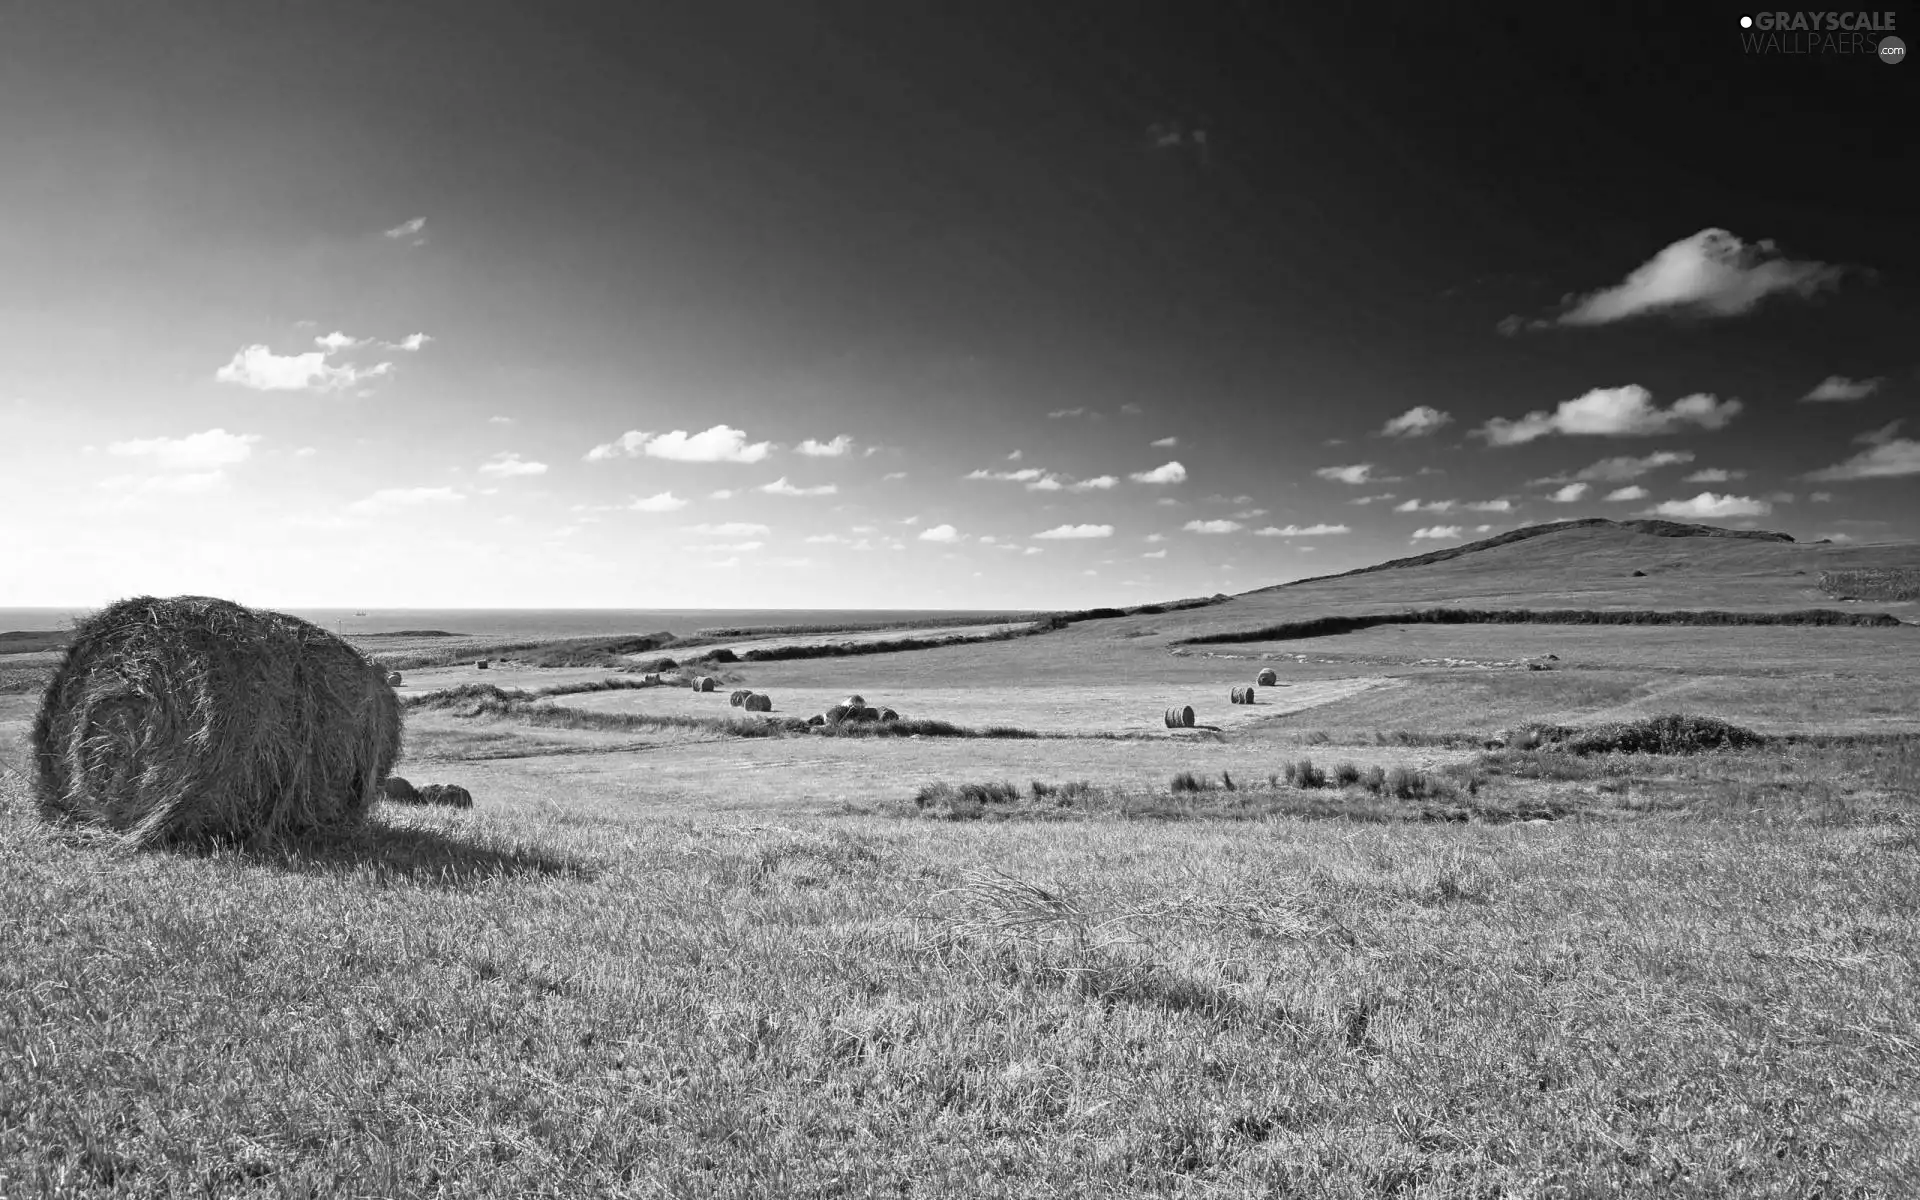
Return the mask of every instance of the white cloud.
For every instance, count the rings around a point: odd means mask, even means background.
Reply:
[[[317,350],[295,355],[275,355],[265,344],[254,344],[237,351],[230,362],[216,371],[215,380],[262,391],[333,391],[348,387],[360,381],[386,375],[393,369],[390,363],[383,362],[368,368],[358,368],[348,364],[333,366],[326,363],[327,351]]]
[[[309,446],[304,446],[295,450],[294,455],[297,458],[305,458],[317,455],[317,448]]]
[[[1080,492],[1111,489],[1117,485],[1117,477],[1110,475],[1102,475],[1078,481],[1070,485],[1070,490]]]
[[[548,471],[547,464],[539,462],[522,460],[517,453],[504,452],[495,455],[492,459],[478,468],[481,474],[498,478],[541,475]]]
[[[1144,411],[1142,407],[1135,403],[1124,403],[1119,406],[1119,412],[1126,415],[1141,415]]]
[[[898,471],[885,474],[882,478],[882,481],[891,481],[902,480],[908,478],[908,473],[904,471]]]
[[[1176,498],[1170,497],[1163,497],[1156,499],[1155,503],[1159,506],[1170,507],[1184,506],[1184,502]]]
[[[1056,475],[1049,473],[1026,485],[1028,490],[1039,491],[1057,491],[1062,490],[1064,486],[1060,478]]]
[[[424,333],[417,332],[407,336],[397,343],[387,343],[388,348],[412,352],[421,350],[428,343],[436,339]]]
[[[633,430],[623,434],[612,442],[598,445],[589,450],[583,458],[587,461],[603,461],[623,456],[632,457],[639,454],[651,435],[643,431]]]
[[[1367,463],[1319,468],[1314,473],[1318,478],[1352,485],[1359,485],[1374,481],[1373,464]]]
[[[1379,432],[1379,436],[1400,437],[1417,437],[1431,434],[1452,421],[1451,415],[1430,406],[1420,405],[1409,409],[1404,413],[1387,421]]]
[[[1023,555],[1028,556],[1038,555],[1044,552],[1040,547],[1029,546],[1024,548]]]
[[[1050,419],[1061,419],[1092,415],[1086,407],[1074,407],[1050,411],[1047,415]]]
[[[216,469],[210,471],[160,475],[147,477],[117,476],[102,480],[99,486],[105,489],[127,493],[185,495],[204,494],[224,489],[227,481],[224,471]]]
[[[1114,526],[1106,524],[1085,524],[1073,525],[1064,524],[1032,535],[1035,539],[1056,540],[1071,540],[1094,539],[1111,537],[1114,531]]]
[[[1703,492],[1690,499],[1667,501],[1645,511],[1642,515],[1697,519],[1708,519],[1764,515],[1771,512],[1771,505],[1766,501],[1752,498]]]
[[[913,525],[918,523],[921,518],[919,515],[911,515],[911,516],[899,519],[898,523],[905,525]]]
[[[1573,503],[1582,500],[1590,489],[1590,484],[1583,482],[1576,482],[1565,485],[1554,492],[1547,498],[1552,502],[1559,503]]]
[[[1019,449],[1015,449],[1006,456],[1007,461],[1020,461],[1023,457],[1023,451]]]
[[[464,501],[465,497],[451,487],[385,488],[347,506],[350,511],[361,514],[371,514],[403,508]]]
[[[1868,449],[1835,466],[1809,473],[1805,478],[1817,481],[1837,481],[1899,477],[1920,474],[1920,440],[1895,436],[1903,421],[1896,420],[1876,430],[1855,437],[1855,443],[1868,445]]]
[[[390,239],[418,238],[413,244],[423,242],[428,219],[423,216],[410,219],[395,227],[386,230],[384,236]]]
[[[837,493],[837,485],[829,483],[810,487],[801,487],[790,484],[785,475],[773,482],[762,486],[756,489],[766,494],[790,496],[815,496],[828,495]]]
[[[1046,473],[1039,469],[1030,467],[1007,471],[999,471],[984,469],[977,469],[964,476],[964,480],[984,480],[1028,483],[1042,479]]]
[[[1744,478],[1747,472],[1741,470],[1733,470],[1717,468],[1706,468],[1694,472],[1683,478],[1683,482],[1694,483],[1721,483]]]
[[[1490,512],[1510,512],[1513,508],[1512,502],[1504,498],[1466,503],[1463,507],[1469,511]]]
[[[1153,533],[1145,536],[1144,540],[1148,543],[1157,543],[1166,541],[1166,535],[1158,533]]]
[[[158,467],[175,470],[193,470],[225,466],[243,462],[251,456],[253,445],[262,440],[260,435],[232,435],[219,427],[180,438],[159,437],[110,443],[105,449],[112,455],[147,459]]]
[[[771,451],[771,442],[747,443],[745,432],[720,424],[694,435],[681,429],[656,435],[645,431],[631,430],[612,442],[596,446],[585,455],[586,461],[601,461],[618,457],[646,456],[675,461],[701,463],[754,463],[764,460]]]
[[[1685,464],[1694,460],[1695,456],[1691,451],[1658,451],[1641,457],[1619,456],[1602,459],[1568,476],[1557,476],[1537,482],[1561,483],[1571,480],[1618,483],[1630,482],[1664,466]]]
[[[811,457],[842,457],[848,455],[853,447],[853,441],[849,435],[841,434],[824,443],[812,438],[808,438],[795,447],[797,453]]]
[[[1155,448],[1175,448],[1179,443],[1179,439],[1175,435],[1161,438],[1150,443],[1150,447]]]
[[[1166,559],[1168,552],[1165,548],[1154,551],[1145,552],[1140,556],[1145,559]]]
[[[1482,524],[1475,527],[1475,532],[1484,534],[1490,531],[1495,527],[1489,524]]]
[[[1153,484],[1166,484],[1183,482],[1187,477],[1187,472],[1183,465],[1177,461],[1171,461],[1161,466],[1144,472],[1133,473],[1130,477],[1134,482]]]
[[[1646,488],[1636,485],[1630,485],[1612,491],[1605,496],[1605,500],[1609,502],[1623,502],[1644,499],[1649,494]]]
[[[1460,538],[1462,534],[1462,527],[1457,525],[1449,526],[1437,525],[1416,530],[1411,536],[1411,540],[1451,540]]]
[[[1801,398],[1802,402],[1848,402],[1861,400],[1873,394],[1884,381],[1880,378],[1854,380],[1841,376],[1835,375],[1827,378]]]
[[[1712,431],[1725,427],[1744,407],[1737,398],[1722,402],[1710,394],[1699,393],[1683,397],[1664,411],[1652,402],[1651,394],[1643,387],[1631,384],[1615,388],[1595,388],[1580,397],[1560,403],[1553,413],[1536,410],[1517,420],[1494,417],[1474,433],[1495,446],[1520,445],[1554,433],[1589,436],[1645,436],[1670,433],[1690,425]]]
[[[1352,505],[1364,506],[1395,499],[1397,494],[1391,493],[1380,494],[1361,497],[1349,501]]]
[[[953,543],[959,541],[961,536],[955,527],[950,524],[941,524],[922,531],[919,536],[919,540],[940,543]]]
[[[764,547],[765,543],[757,539],[735,543],[722,543],[689,545],[684,549],[694,552],[741,553],[756,551]]]
[[[510,417],[496,415],[488,418],[488,423],[502,425],[510,425],[514,424],[514,419]]]
[[[736,494],[735,489],[719,489],[709,493],[709,498],[715,500],[727,500],[733,498]]]
[[[1323,523],[1304,527],[1291,524],[1285,527],[1269,526],[1255,531],[1256,536],[1269,537],[1287,537],[1343,535],[1351,532],[1350,528],[1343,524],[1327,524]]]
[[[670,490],[647,497],[634,499],[627,507],[635,511],[648,512],[667,512],[676,511],[687,506],[689,501],[676,497]]]
[[[850,540],[836,534],[822,534],[818,535],[810,535],[802,539],[804,543],[811,544],[831,545],[836,544],[845,544]]]
[[[1833,498],[1833,494],[1829,492],[1817,491],[1809,494],[1809,501],[1816,503],[1823,503],[1830,502]]]
[[[324,351],[329,353],[365,344],[368,339],[355,338],[337,330],[328,334],[314,338],[315,344],[321,346]]]
[[[1213,520],[1195,520],[1187,522],[1183,527],[1185,531],[1203,534],[1228,534],[1242,530],[1244,527],[1240,522],[1228,519],[1215,519]]]
[[[1407,513],[1424,511],[1439,513],[1448,512],[1456,506],[1457,500],[1446,500],[1423,502],[1416,498],[1411,498],[1394,507],[1394,512]]]
[[[1770,294],[1791,293],[1806,296],[1839,280],[1841,269],[1824,263],[1789,260],[1779,255],[1773,243],[1764,240],[1750,247],[1728,231],[1711,227],[1666,246],[1619,284],[1569,301],[1566,311],[1552,321],[1529,321],[1528,327],[1537,328],[1554,323],[1573,326],[1595,326],[1653,313],[1667,312],[1706,317],[1728,317],[1748,312]],[[1514,317],[1501,325],[1509,333],[1517,330]]]
[[[772,530],[765,524],[746,522],[726,522],[715,524],[701,524],[690,527],[692,531],[709,536],[728,538],[751,538],[768,536]]]

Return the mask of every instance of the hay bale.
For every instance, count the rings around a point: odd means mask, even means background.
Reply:
[[[730,695],[730,705],[736,707],[741,707],[746,700],[753,694],[750,690],[744,689],[736,689]]]
[[[850,710],[847,716],[848,720],[867,722],[875,722],[879,720],[879,711],[875,708],[867,706],[862,706]]]
[[[1166,710],[1165,718],[1167,727],[1172,728],[1189,728],[1195,725],[1195,712],[1191,706],[1177,706]]]
[[[402,803],[422,803],[420,795],[409,781],[400,776],[390,776],[382,783],[382,790],[386,800]]]
[[[351,829],[363,820],[401,751],[399,704],[382,671],[341,638],[307,621],[210,597],[142,597],[110,605],[78,626],[42,697],[31,736],[35,795],[43,818],[111,829],[138,847],[186,841],[231,840],[263,847],[300,834]]]
[[[711,676],[698,676],[693,678],[692,689],[698,692],[714,692],[717,688],[717,681]]]
[[[462,786],[447,784],[431,784],[419,789],[419,803],[465,809],[473,807],[473,800],[469,791]]]
[[[1258,673],[1256,681],[1258,686],[1275,686],[1277,682],[1277,672],[1272,668],[1264,668]]]
[[[826,711],[825,716],[826,722],[837,724],[846,718],[851,710],[848,705],[834,705]]]
[[[758,712],[772,712],[773,705],[770,696],[757,693],[749,693],[744,700],[744,707],[747,711]]]
[[[475,662],[476,669],[485,670],[489,668],[489,660],[485,659],[480,659]]]
[[[899,715],[894,709],[883,707],[878,710],[878,719],[882,722],[895,722],[899,720]]]
[[[389,686],[400,686],[404,680],[400,672],[392,672],[387,677],[387,682]]]
[[[827,724],[827,716],[820,714],[815,714],[807,719],[806,725],[815,727]]]
[[[866,706],[866,702],[863,697],[858,694],[851,694],[842,703],[849,708],[861,708]]]
[[[1242,685],[1232,688],[1231,701],[1236,704],[1251,705],[1256,701],[1256,688],[1251,685]]]

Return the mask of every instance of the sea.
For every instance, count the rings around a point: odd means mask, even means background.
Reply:
[[[595,636],[665,632],[685,637],[705,628],[872,624],[978,618],[983,622],[1002,615],[1005,610],[838,610],[678,609],[528,609],[288,608],[280,610],[348,636],[409,630],[434,630],[481,637],[517,638]],[[85,608],[0,608],[0,632],[61,630],[93,611]]]

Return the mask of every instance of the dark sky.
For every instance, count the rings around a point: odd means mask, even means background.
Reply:
[[[1916,379],[1915,99],[1920,67],[1844,57],[1743,53],[1736,7],[974,3],[959,4],[60,4],[0,12],[0,145],[13,165],[0,248],[21,263],[0,352],[65,347],[65,364],[15,374],[21,395],[65,387],[74,359],[153,356],[179,375],[195,337],[287,348],[293,321],[433,324],[441,357],[417,359],[415,401],[389,414],[415,435],[538,386],[571,456],[622,431],[733,425],[786,442],[846,430],[906,463],[937,448],[968,458],[912,470],[947,480],[1024,445],[1078,478],[1153,467],[1148,438],[1178,434],[1192,482],[1178,521],[1205,516],[1202,492],[1249,495],[1282,524],[1348,520],[1356,534],[1308,565],[1259,555],[1154,564],[1151,590],[1307,572],[1404,548],[1410,527],[1356,522],[1349,489],[1311,471],[1366,460],[1389,472],[1446,471],[1445,495],[1516,497],[1513,521],[1588,514],[1521,499],[1526,482],[1606,454],[1648,452],[1645,438],[1562,437],[1500,451],[1464,436],[1473,427],[1632,382],[1663,404],[1696,391],[1744,398],[1745,414],[1691,446],[1750,474],[1743,495],[1807,491],[1797,477],[1855,454],[1854,438],[1911,411]],[[1502,317],[1551,318],[1567,297],[1613,286],[1669,245],[1712,227],[1846,273],[1816,296],[1774,295],[1735,317],[1666,311],[1613,324],[1501,336]],[[951,484],[899,503],[970,533],[1009,514]],[[1889,521],[1915,499],[1911,475],[1851,483],[1849,520]],[[1416,403],[1454,415],[1440,436],[1382,447],[1368,433]],[[1883,381],[1864,403],[1799,405],[1797,398],[1827,375]],[[417,254],[346,247],[418,213],[431,223]],[[142,302],[180,326],[163,349],[133,351],[123,326]],[[1775,526],[1838,529],[1801,498],[1771,503]],[[1082,405],[1108,418],[1099,430],[1064,438],[1045,413]],[[1149,530],[1115,491],[1105,513],[1056,516]],[[141,436],[184,436],[213,412],[181,399],[181,428],[141,427]],[[1008,584],[998,599],[1068,588],[1037,576]],[[1120,405],[1141,407],[1148,425],[1120,436]]]

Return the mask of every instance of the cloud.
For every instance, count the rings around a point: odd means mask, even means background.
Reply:
[[[1854,439],[1857,444],[1866,444],[1868,449],[1835,466],[1809,473],[1805,478],[1815,481],[1838,481],[1898,477],[1920,474],[1920,440],[1895,437],[1902,421],[1896,420],[1881,428],[1861,435]]]
[[[1877,391],[1883,380],[1877,377],[1858,381],[1834,374],[1825,379],[1801,399],[1802,402],[1848,402],[1862,400]]]
[[[304,446],[295,450],[294,455],[297,458],[305,458],[317,455],[317,448],[309,446]]]
[[[1374,469],[1373,464],[1367,463],[1318,468],[1313,472],[1318,478],[1353,485],[1359,485],[1376,481],[1376,477],[1372,473]]]
[[[1065,486],[1060,478],[1052,473],[1048,473],[1026,485],[1028,490],[1039,491],[1060,491]]]
[[[1554,492],[1547,498],[1552,502],[1559,503],[1572,503],[1580,501],[1590,489],[1590,484],[1583,482],[1576,482],[1565,485]]]
[[[1604,499],[1609,502],[1622,502],[1640,500],[1646,498],[1649,493],[1646,488],[1636,485],[1631,485],[1614,490],[1607,494]]]
[[[1764,515],[1771,512],[1771,505],[1766,501],[1752,498],[1703,492],[1690,499],[1666,501],[1646,511],[1640,515],[1696,519],[1708,519]]]
[[[116,476],[101,481],[99,486],[109,490],[131,493],[183,495],[204,494],[222,490],[227,482],[224,471],[216,469],[209,471],[162,475],[146,477]]]
[[[1026,483],[1040,480],[1047,474],[1038,468],[1021,468],[1010,471],[999,471],[984,469],[977,469],[964,476],[964,480],[984,480],[1018,482]]]
[[[808,544],[817,544],[826,545],[847,543],[851,540],[836,534],[807,535],[802,541]]]
[[[1263,508],[1250,508],[1230,514],[1234,519],[1243,520],[1252,520],[1268,515],[1268,510]]]
[[[1411,498],[1395,506],[1393,511],[1400,513],[1409,513],[1423,511],[1441,513],[1449,511],[1456,506],[1457,501],[1449,500],[1423,502],[1416,498]]]
[[[1023,451],[1016,449],[1005,456],[1007,461],[1018,461],[1023,458]]]
[[[262,391],[336,391],[360,381],[386,375],[392,370],[392,363],[383,362],[368,368],[358,368],[349,364],[329,365],[326,361],[328,351],[318,350],[295,355],[275,355],[265,344],[254,344],[237,351],[230,362],[216,371],[215,380]]]
[[[885,474],[882,478],[882,481],[891,481],[902,480],[908,478],[908,473],[904,471],[898,471]]]
[[[1397,494],[1390,493],[1359,497],[1348,502],[1354,505],[1364,506],[1395,499]]]
[[[959,541],[961,536],[955,527],[950,524],[941,524],[927,529],[921,532],[918,540],[940,543],[953,543]]]
[[[1150,447],[1155,448],[1171,448],[1175,447],[1179,444],[1179,440],[1177,436],[1169,436],[1161,438],[1150,443]]]
[[[810,487],[801,487],[790,484],[785,475],[773,482],[762,486],[756,490],[767,494],[800,497],[829,495],[837,493],[837,485],[829,483]]]
[[[1078,481],[1070,485],[1069,490],[1080,492],[1111,489],[1117,485],[1117,478],[1112,475],[1102,475]]]
[[[315,344],[323,348],[325,352],[329,353],[365,344],[369,339],[355,338],[338,330],[314,339]]]
[[[1142,407],[1135,403],[1124,403],[1119,406],[1119,412],[1126,415],[1142,415],[1144,411]]]
[[[1411,536],[1411,540],[1448,540],[1457,539],[1462,536],[1462,529],[1459,525],[1447,526],[1437,525],[1416,530]]]
[[[113,442],[106,447],[108,453],[116,456],[146,459],[156,466],[171,470],[202,470],[243,462],[251,456],[253,445],[263,440],[259,434],[236,435],[227,433],[223,428],[216,428],[179,438],[160,437]]]
[[[421,350],[427,343],[436,340],[426,334],[417,332],[407,336],[397,343],[386,343],[388,348],[412,352]]]
[[[1619,456],[1602,459],[1568,476],[1556,476],[1536,482],[1557,483],[1579,480],[1594,482],[1623,483],[1637,479],[1661,467],[1686,464],[1694,460],[1695,456],[1691,451],[1658,451],[1642,457]]]
[[[841,434],[824,443],[811,438],[805,440],[795,447],[796,452],[802,455],[812,457],[842,457],[848,455],[853,447],[853,441],[849,435]]]
[[[1183,482],[1187,477],[1187,472],[1183,465],[1177,461],[1171,461],[1161,466],[1144,472],[1133,473],[1130,477],[1134,482],[1153,484],[1166,484]]]
[[[1422,405],[1411,408],[1404,413],[1387,421],[1379,431],[1379,436],[1398,437],[1419,437],[1433,433],[1452,421],[1451,415],[1430,406]]]
[[[1029,546],[1024,548],[1023,555],[1028,556],[1038,555],[1044,552],[1040,547]]]
[[[1565,326],[1596,326],[1654,313],[1672,313],[1703,317],[1729,317],[1749,312],[1770,294],[1790,293],[1808,297],[1823,287],[1837,283],[1842,269],[1819,262],[1790,260],[1780,256],[1771,240],[1748,246],[1729,231],[1711,227],[1668,245],[1617,285],[1567,300],[1565,311],[1551,320],[1525,322],[1527,329],[1557,324]],[[1509,317],[1500,327],[1508,334],[1518,332],[1517,318]]]
[[[1490,446],[1507,446],[1523,444],[1554,433],[1581,436],[1646,436],[1669,433],[1691,425],[1713,431],[1725,427],[1744,408],[1737,398],[1721,402],[1710,394],[1698,393],[1681,398],[1666,410],[1656,406],[1646,388],[1632,384],[1614,388],[1595,388],[1580,397],[1560,403],[1553,413],[1536,410],[1517,420],[1495,417],[1474,433],[1487,439]]]
[[[696,435],[679,430],[664,433],[645,442],[641,450],[646,456],[675,461],[697,463],[754,463],[764,460],[771,451],[771,442],[748,443],[744,432],[720,423]]]
[[[1145,536],[1143,540],[1149,543],[1157,543],[1167,541],[1166,535],[1158,533],[1153,533]]]
[[[1114,526],[1107,524],[1083,524],[1073,525],[1064,524],[1032,535],[1035,539],[1050,540],[1077,540],[1106,538],[1111,537],[1114,531]]]
[[[396,509],[465,501],[465,497],[450,487],[414,487],[383,489],[347,506],[349,511],[360,514],[371,514],[390,511]]]
[[[401,224],[384,231],[384,236],[390,239],[400,239],[415,238],[414,244],[420,244],[425,241],[424,234],[427,224],[427,218],[423,216],[409,219]]]
[[[496,415],[488,418],[488,423],[502,425],[510,425],[514,424],[514,419],[510,417]]]
[[[1269,526],[1255,531],[1255,536],[1268,537],[1298,537],[1343,535],[1351,532],[1350,528],[1343,524],[1326,524],[1322,523],[1304,527],[1291,524],[1285,527]]]
[[[1504,498],[1468,503],[1462,506],[1469,511],[1492,512],[1510,512],[1513,508],[1512,502]]]
[[[1083,407],[1064,408],[1048,412],[1047,416],[1051,419],[1065,419],[1098,414],[1091,413],[1087,408]]]
[[[1742,470],[1734,470],[1715,468],[1706,468],[1694,472],[1684,477],[1683,482],[1694,483],[1720,483],[1745,478],[1746,472]]]
[[[1816,491],[1809,494],[1809,501],[1816,503],[1821,503],[1830,502],[1833,498],[1833,493],[1821,491]]]
[[[635,498],[627,507],[636,511],[658,513],[676,511],[687,506],[691,502],[677,497],[670,491],[665,491],[646,498]]]
[[[1195,520],[1187,522],[1183,527],[1185,531],[1203,534],[1228,534],[1242,530],[1244,527],[1240,522],[1229,519],[1215,519],[1213,520]]]
[[[1174,497],[1162,497],[1155,500],[1156,505],[1169,507],[1184,506],[1184,502]]]
[[[765,543],[756,539],[737,543],[722,543],[690,545],[685,548],[689,551],[698,552],[739,553],[756,551],[764,547]]]
[[[547,472],[548,468],[546,463],[522,460],[517,453],[503,452],[494,456],[490,461],[481,465],[478,469],[481,474],[497,478],[541,475]]]
[[[770,527],[764,524],[745,522],[726,522],[715,524],[701,524],[689,527],[694,532],[709,536],[728,538],[764,538],[771,533]]]
[[[1159,550],[1144,552],[1141,557],[1147,559],[1166,559],[1168,552],[1165,548]]]

